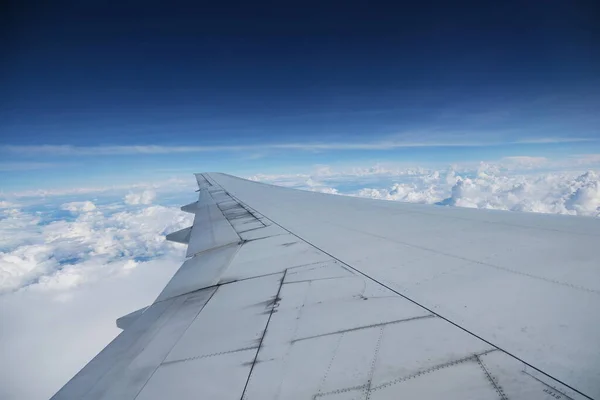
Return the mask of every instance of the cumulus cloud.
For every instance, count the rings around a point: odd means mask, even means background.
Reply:
[[[191,225],[191,216],[173,207],[151,206],[135,211],[125,211],[107,215],[91,201],[65,203],[60,208],[77,215],[74,220],[59,220],[40,226],[38,217],[16,210],[5,213],[6,218],[0,221],[0,228],[7,232],[24,231],[19,240],[11,239],[2,246],[10,248],[0,253],[0,293],[17,290],[26,286],[49,289],[62,289],[101,279],[107,276],[123,273],[137,265],[136,261],[160,257],[174,250],[178,245],[165,241],[164,234]]]
[[[419,203],[431,203],[440,197],[434,186],[424,186],[420,188],[415,184],[411,183],[395,183],[389,188],[376,189],[372,188],[362,188],[355,194],[360,197],[365,197],[377,199],[392,200]]]
[[[147,205],[152,203],[156,197],[156,192],[151,190],[145,190],[139,193],[130,193],[125,196],[124,200],[125,204],[132,205],[136,205],[143,204]]]
[[[255,175],[252,179],[301,189],[386,200],[449,206],[588,216],[600,216],[600,180],[597,172],[555,168],[557,164],[545,158],[523,156],[519,157],[507,157],[495,162],[482,162],[476,165],[456,165],[439,169],[411,167],[407,168],[376,165],[372,167],[337,170],[322,165],[309,174],[279,175]],[[550,166],[555,169],[539,169]]]
[[[320,182],[316,181],[311,178],[308,178],[304,183],[308,188],[311,191],[332,194],[338,194],[338,190],[334,188],[325,186],[325,185]]]
[[[79,213],[92,211],[96,209],[96,207],[94,203],[90,201],[84,201],[82,202],[72,202],[63,204],[61,207],[64,210],[66,210],[76,214]]]
[[[576,178],[576,184],[572,185],[573,192],[566,198],[565,207],[570,210],[574,210],[578,214],[600,216],[600,182],[598,179],[598,175],[592,171],[590,171]]]
[[[14,249],[20,245],[27,245],[36,241],[37,234],[32,232],[37,231],[37,227],[41,220],[40,216],[34,213],[26,213],[16,208],[8,208],[10,209],[0,210],[0,255],[4,254],[5,251]]]
[[[134,207],[123,205],[117,208],[111,199],[99,198],[59,203],[54,206],[46,204],[40,208],[21,208],[12,202],[0,210],[0,336],[0,399],[48,398],[105,346],[119,331],[115,326],[115,319],[151,303],[184,260],[185,246],[165,241],[165,234],[191,225],[193,215],[181,212],[179,208],[148,204],[155,196],[155,192],[141,191],[133,201]],[[35,378],[36,385],[29,384]]]
[[[598,176],[592,171],[581,174],[544,174],[509,176],[481,173],[474,177],[458,178],[457,182],[450,188],[449,196],[442,200],[438,204],[464,207],[561,214],[591,216],[600,216],[600,197]]]

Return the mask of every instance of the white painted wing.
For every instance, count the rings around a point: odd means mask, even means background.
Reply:
[[[200,201],[181,208],[195,214],[194,227],[169,235],[171,239],[188,243],[187,260],[151,306],[124,316],[118,322],[125,330],[55,395],[55,399],[465,399],[567,399],[600,398],[600,267],[595,249],[600,235],[600,220],[424,206],[304,192],[251,182],[223,174],[197,174]]]

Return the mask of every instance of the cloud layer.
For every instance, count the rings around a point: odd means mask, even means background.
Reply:
[[[71,213],[70,218],[43,224],[35,213],[26,213],[17,209],[8,209],[2,212],[3,218],[0,222],[0,229],[3,233],[0,246],[4,251],[0,253],[0,293],[19,289],[28,286],[47,289],[62,289],[101,279],[110,275],[124,273],[145,261],[166,256],[174,252],[179,253],[180,246],[164,240],[164,234],[191,225],[190,215],[181,213],[179,209],[156,205],[130,211],[110,212],[98,207],[91,201],[63,203],[60,208]],[[147,192],[126,195],[125,204],[147,204],[153,196]]]
[[[450,167],[443,169],[407,168],[388,168],[381,166],[335,171],[330,168],[321,167],[311,174],[281,175],[256,175],[249,178],[254,180],[314,191],[387,200],[439,205],[530,212],[600,217],[600,180],[599,173],[594,171],[545,171],[541,172],[535,169],[547,163],[547,159],[536,157],[510,157],[499,163],[481,163],[474,168]]]
[[[116,318],[150,304],[181,264],[181,259],[162,258],[146,262],[124,274],[111,275],[84,285],[63,287],[59,290],[37,290],[25,289],[0,296],[0,365],[0,398],[4,400],[39,399],[48,399],[92,358],[106,346],[120,331],[115,325]]]
[[[115,326],[115,319],[152,302],[184,259],[185,246],[165,241],[165,234],[191,225],[193,217],[175,207],[151,204],[156,198],[155,191],[131,189],[124,197],[104,196],[53,204],[46,201],[38,206],[23,207],[4,200],[0,212],[0,336],[0,399],[48,398],[111,340],[119,331]],[[29,385],[32,379],[36,379],[36,385]]]

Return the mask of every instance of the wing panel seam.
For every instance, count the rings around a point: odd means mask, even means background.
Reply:
[[[284,270],[281,279],[275,299],[275,300],[269,314],[266,325],[260,340],[255,356],[253,361],[243,390],[240,399],[243,400],[245,397],[246,391],[250,383],[253,371],[258,359],[259,354],[263,344],[265,336],[266,336],[269,324],[280,299],[280,295],[284,282],[287,271],[288,270]]]

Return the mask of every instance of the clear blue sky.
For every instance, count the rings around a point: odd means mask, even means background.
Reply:
[[[219,6],[200,2],[96,2],[15,2],[4,11],[0,96],[0,190],[71,185],[157,176],[172,171],[219,170],[232,173],[279,172],[310,165],[376,161],[451,162],[514,155],[562,155],[600,152],[600,5],[594,1],[529,1],[415,2],[411,5],[379,6],[374,3],[329,6],[305,3],[272,5],[249,2]]]

